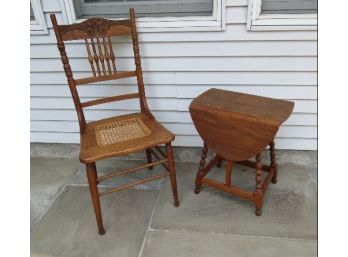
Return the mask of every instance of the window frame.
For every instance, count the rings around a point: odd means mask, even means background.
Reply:
[[[30,21],[30,34],[33,35],[39,35],[48,34],[47,24],[46,23],[45,19],[41,2],[41,0],[30,0],[31,5],[33,10],[33,15],[34,13],[35,20]]]
[[[249,0],[248,7],[247,30],[252,31],[269,31],[304,30],[317,30],[317,14],[265,14],[261,14],[261,4],[262,0]]]
[[[137,18],[137,30],[140,32],[159,32],[182,31],[221,31],[225,30],[225,0],[213,0],[213,16],[195,16],[173,17],[143,17]],[[65,10],[66,17],[68,24],[84,21],[86,19],[77,19],[76,16],[74,7],[73,0],[60,0],[63,10]]]

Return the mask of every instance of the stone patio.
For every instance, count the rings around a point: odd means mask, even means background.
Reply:
[[[317,256],[317,173],[315,152],[278,151],[279,161],[278,184],[270,184],[265,199],[262,217],[255,217],[253,204],[203,186],[201,193],[197,195],[193,194],[195,173],[198,165],[196,161],[199,154],[199,149],[175,149],[180,208],[173,207],[173,200],[168,178],[142,185],[103,197],[101,203],[106,235],[98,236],[93,209],[86,181],[84,166],[79,163],[75,146],[67,145],[43,145],[32,145],[31,172],[31,256],[40,257],[77,256],[162,257],[205,257],[264,256],[271,257],[304,256]],[[144,162],[142,155],[135,155],[127,159],[112,159],[97,163],[98,170],[101,174],[126,168]],[[252,169],[236,166],[233,172],[232,183],[244,188],[254,188],[254,173]],[[127,177],[118,177],[100,185],[102,189],[116,186],[143,177],[160,172],[163,167],[156,167],[153,171],[145,170],[139,171]],[[208,176],[222,180],[224,176],[224,167],[215,169]]]

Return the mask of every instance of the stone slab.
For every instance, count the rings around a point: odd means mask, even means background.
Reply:
[[[79,161],[75,159],[63,158],[49,158],[38,157],[34,158],[31,158],[30,169],[31,174],[30,183],[31,188],[30,193],[31,200],[30,207],[30,217],[31,227],[35,225],[55,200],[60,191],[66,183],[68,183],[78,170],[79,165]]]
[[[153,210],[158,195],[158,191],[148,190],[136,190],[128,189],[102,198],[101,202],[103,219],[106,232],[103,236],[98,235],[96,222],[88,187],[76,187],[68,186],[65,190],[59,197],[39,223],[34,228],[31,233],[31,257],[37,257],[50,256],[61,257],[65,256],[84,257],[109,257],[113,256],[122,257],[138,257]]]
[[[317,184],[315,178],[309,174],[317,170],[307,170],[300,166],[279,166],[278,184],[270,184],[265,196],[262,217],[255,216],[255,209],[253,203],[203,185],[200,195],[194,195],[194,182],[198,164],[180,163],[177,167],[177,172],[180,207],[175,209],[171,204],[172,195],[169,186],[169,182],[167,178],[160,195],[159,203],[156,207],[151,225],[152,229],[165,230],[169,229],[222,233],[236,235],[244,235],[289,238],[308,239],[315,240],[317,236]],[[255,185],[255,170],[237,166],[235,166],[232,177],[232,184],[246,189],[253,189]],[[223,182],[225,172],[223,168],[215,168],[208,176]]]
[[[307,257],[313,257],[317,256],[317,241],[294,240],[271,238],[235,236],[220,234],[206,234],[183,231],[151,231],[148,235],[143,252],[142,257],[198,257],[256,257],[292,257],[296,256]]]

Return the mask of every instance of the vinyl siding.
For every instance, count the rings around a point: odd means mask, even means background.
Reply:
[[[153,113],[162,124],[176,134],[175,146],[201,146],[202,142],[193,125],[188,111],[188,107],[193,98],[202,92],[212,87],[295,101],[295,111],[279,130],[276,139],[277,148],[288,149],[315,150],[317,145],[317,33],[313,31],[276,31],[252,32],[246,30],[247,8],[248,0],[226,0],[226,30],[219,32],[160,32],[140,33],[139,38],[148,102]],[[49,35],[31,35],[31,142],[79,143],[77,118],[56,45],[49,14],[55,13],[60,23],[64,22],[60,1],[41,0],[49,31]],[[80,95],[83,100],[136,91],[135,80],[132,78],[81,87]],[[86,108],[86,120],[95,120],[138,110],[138,102],[132,100]],[[86,56],[85,47],[81,42],[67,43],[67,49],[71,65],[76,77],[81,77],[90,72],[89,63],[83,58]],[[134,66],[128,37],[120,37],[114,40],[115,53],[118,58],[118,66],[122,69],[130,65]]]

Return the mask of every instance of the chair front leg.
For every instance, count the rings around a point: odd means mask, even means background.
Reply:
[[[103,225],[101,212],[100,201],[97,184],[97,175],[95,162],[90,164],[86,164],[86,170],[89,187],[94,208],[97,223],[99,231],[100,236],[101,235],[105,234],[105,230]]]
[[[177,190],[176,175],[174,159],[171,143],[166,143],[165,146],[166,153],[168,166],[168,170],[169,172],[172,190],[173,194],[174,202],[174,206],[177,207],[179,206],[179,203]]]

